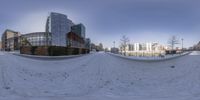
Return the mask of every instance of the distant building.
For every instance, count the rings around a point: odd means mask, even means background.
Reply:
[[[86,38],[85,41],[85,48],[89,49],[90,51],[91,47],[91,42],[90,38]]]
[[[146,49],[144,50],[148,51],[152,51],[153,50],[153,46],[154,47],[158,44],[156,43],[146,43]]]
[[[34,33],[29,33],[21,35],[20,39],[21,37],[21,42],[20,42],[22,46],[22,39],[26,39],[30,44],[32,46],[46,46],[52,43],[51,42],[50,40],[52,39],[49,37],[47,37],[47,33],[45,32],[32,32]]]
[[[96,50],[96,45],[93,43],[90,44],[91,48],[90,50],[92,51]]]
[[[135,49],[135,48],[134,44],[128,44],[128,51],[134,51]]]
[[[71,26],[75,25],[74,24],[70,19],[68,19],[66,15],[58,13],[52,12],[51,12],[47,19],[46,26],[46,31],[47,33],[51,33],[51,45],[54,46],[66,46],[66,34],[71,31]]]
[[[134,49],[130,51],[140,51],[142,47],[141,44],[137,43],[132,44],[134,45]],[[128,48],[130,48],[129,46]]]
[[[103,51],[103,44],[101,43],[98,45],[97,45],[93,43],[90,44],[91,48],[90,50],[93,51]]]
[[[133,55],[131,54],[136,55],[140,54],[142,55],[146,55],[144,54],[149,55],[153,53],[160,53],[158,54],[166,52],[165,51],[165,46],[161,45],[157,43],[152,42],[148,42],[146,43],[138,43],[128,44],[125,49],[127,54]],[[126,52],[122,50],[119,52],[123,53]]]
[[[194,46],[193,47],[194,50],[200,50],[200,40],[199,43]]]
[[[78,24],[76,25],[75,25],[71,27],[71,31],[75,33],[84,38],[85,38],[85,26],[82,24]]]
[[[2,42],[2,50],[7,51],[19,50],[19,39],[20,33],[12,30],[7,29],[7,31],[6,29],[4,33],[3,33],[1,38]]]
[[[144,43],[140,44],[141,46],[142,47],[138,50],[143,51],[148,51],[147,46],[148,48],[148,43]]]
[[[119,53],[119,49],[114,47],[112,48],[111,49],[111,53],[114,53],[118,54]]]

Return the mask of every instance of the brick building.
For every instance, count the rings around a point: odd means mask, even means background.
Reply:
[[[7,51],[19,50],[19,41],[20,43],[19,39],[20,33],[12,30],[7,29],[7,31],[6,29],[4,33],[3,33],[1,38],[2,42],[2,50]]]

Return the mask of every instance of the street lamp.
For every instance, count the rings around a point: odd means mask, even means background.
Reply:
[[[183,43],[184,39],[183,38],[181,39],[182,43],[182,53],[183,51]]]

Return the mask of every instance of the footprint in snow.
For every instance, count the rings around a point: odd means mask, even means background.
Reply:
[[[8,90],[12,88],[9,87],[8,86],[4,87],[4,88]]]
[[[134,83],[132,82],[129,84],[134,85]]]
[[[170,66],[171,68],[175,68],[175,66]]]

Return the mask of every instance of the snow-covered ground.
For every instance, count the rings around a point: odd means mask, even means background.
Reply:
[[[194,51],[189,55],[200,55],[200,51]]]
[[[176,59],[159,62],[144,62],[132,61],[109,55],[105,53],[95,53],[88,55],[80,57],[70,59],[54,60],[40,60],[22,57],[3,52],[0,52],[0,100],[200,100],[200,56],[200,52],[196,52],[195,55],[188,55],[177,58]]]

